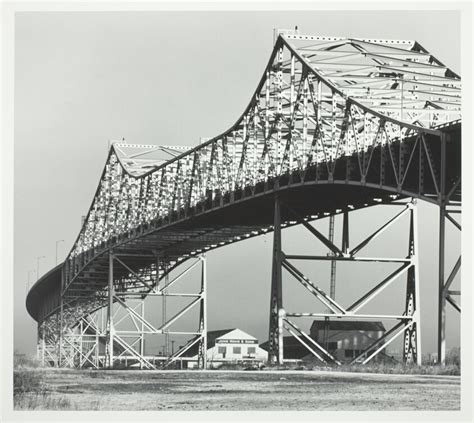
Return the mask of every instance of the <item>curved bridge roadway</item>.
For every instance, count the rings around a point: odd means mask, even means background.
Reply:
[[[41,278],[30,290],[26,302],[29,313],[41,325],[53,327],[62,301],[65,324],[72,325],[81,317],[105,304],[108,279],[108,252],[112,250],[127,260],[128,269],[124,267],[114,273],[114,284],[125,290],[149,292],[156,279],[186,260],[203,252],[273,230],[275,194],[307,221],[344,211],[414,197],[445,207],[448,202],[461,202],[461,82],[459,77],[415,41],[371,40],[280,34],[260,82],[243,114],[228,131],[165,162],[156,159],[157,147],[116,143],[112,145],[92,203],[82,228],[66,260]],[[283,228],[297,223],[286,209],[282,207],[281,218]]]

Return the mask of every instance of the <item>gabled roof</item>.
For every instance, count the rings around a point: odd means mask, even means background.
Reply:
[[[209,349],[215,346],[217,339],[229,334],[234,331],[238,331],[246,335],[250,335],[245,332],[237,328],[232,328],[230,329],[225,329],[210,331],[207,332],[207,348]],[[198,354],[198,343],[194,345],[181,356],[185,357],[192,357]],[[251,334],[250,337],[255,339]]]
[[[217,339],[237,329],[235,328],[231,328],[233,329],[226,329],[210,331],[207,332],[207,347],[208,349],[214,347],[216,339]]]

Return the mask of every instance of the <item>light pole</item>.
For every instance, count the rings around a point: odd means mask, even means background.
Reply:
[[[45,256],[40,256],[36,258],[37,262],[37,267],[36,269],[37,279],[39,279],[39,260],[43,258],[45,258]]]
[[[64,242],[64,240],[57,240],[56,243],[56,257],[55,255],[56,259],[55,263],[57,266],[58,262],[58,245],[60,242]]]

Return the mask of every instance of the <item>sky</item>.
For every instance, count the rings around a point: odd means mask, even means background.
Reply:
[[[56,241],[65,240],[58,244],[58,260],[63,260],[71,248],[92,200],[106,159],[109,140],[126,139],[129,143],[195,146],[201,137],[212,137],[228,129],[245,109],[262,75],[273,46],[273,28],[292,28],[297,24],[301,34],[396,39],[414,39],[458,74],[460,70],[459,13],[446,11],[327,12],[319,11],[293,12],[215,12],[17,12],[15,24],[14,257],[14,349],[31,355],[36,345],[36,322],[26,313],[25,302],[29,274],[31,284],[36,280],[37,257],[46,256],[39,260],[39,276],[55,266]],[[208,328],[215,329],[237,327],[256,336],[261,343],[267,339],[271,264],[272,235],[266,235],[208,252]],[[422,344],[424,352],[436,352],[438,241],[438,211],[435,206],[419,202],[419,219]],[[393,270],[389,267],[337,265],[336,299],[346,305]],[[393,209],[380,206],[351,213],[351,244],[368,235],[394,213]],[[326,251],[303,228],[283,230],[283,249],[287,252],[306,254]],[[367,249],[367,255],[406,255],[407,231],[402,225],[387,232],[387,237]],[[316,311],[316,301],[286,275],[284,279],[284,307],[292,311]],[[403,311],[406,280],[401,279],[386,290],[367,312]],[[459,316],[448,304],[447,348],[459,346]],[[329,286],[329,265],[306,264],[302,269],[325,289]],[[459,249],[459,234],[450,229],[448,233],[448,269],[455,263]],[[327,233],[328,222],[324,220],[315,225]],[[341,233],[338,228],[334,238],[340,242]],[[309,322],[302,322],[300,327],[309,328]],[[457,279],[452,289],[459,289]]]

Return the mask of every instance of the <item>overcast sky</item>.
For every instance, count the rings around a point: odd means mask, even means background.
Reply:
[[[56,241],[63,239],[59,246],[59,258],[63,260],[80,230],[81,216],[86,214],[93,197],[106,157],[108,140],[125,138],[129,143],[196,146],[200,138],[220,134],[235,122],[249,102],[271,53],[274,28],[292,28],[297,24],[302,34],[416,40],[455,72],[460,72],[459,15],[454,12],[315,12],[63,12],[17,13],[15,37],[15,131],[14,218],[15,348],[22,352],[34,352],[36,339],[36,324],[27,314],[24,303],[29,270],[36,270],[36,257],[46,255],[40,262],[40,275],[54,266]],[[254,335],[262,342],[267,339],[272,235],[266,235],[208,253],[208,324],[210,329],[237,327]],[[422,342],[425,353],[436,350],[438,252],[437,245],[438,209],[432,205],[420,204],[420,270],[422,301]],[[391,267],[360,265],[356,268],[338,264],[336,298],[345,306],[392,271]],[[367,235],[395,211],[381,207],[351,213],[351,244]],[[326,252],[302,228],[283,230],[284,251],[297,253]],[[367,255],[406,255],[407,230],[394,228],[387,237],[367,249]],[[284,307],[292,311],[316,311],[316,301],[297,286],[297,282],[285,276]],[[366,312],[403,312],[405,289],[403,278],[386,290],[385,295]],[[328,287],[329,265],[307,265],[301,267],[324,289]],[[448,348],[459,345],[459,317],[448,304]],[[459,235],[450,230],[448,234],[449,268],[457,258]],[[326,233],[328,220],[316,224]],[[336,240],[340,243],[340,231],[336,231]]]

